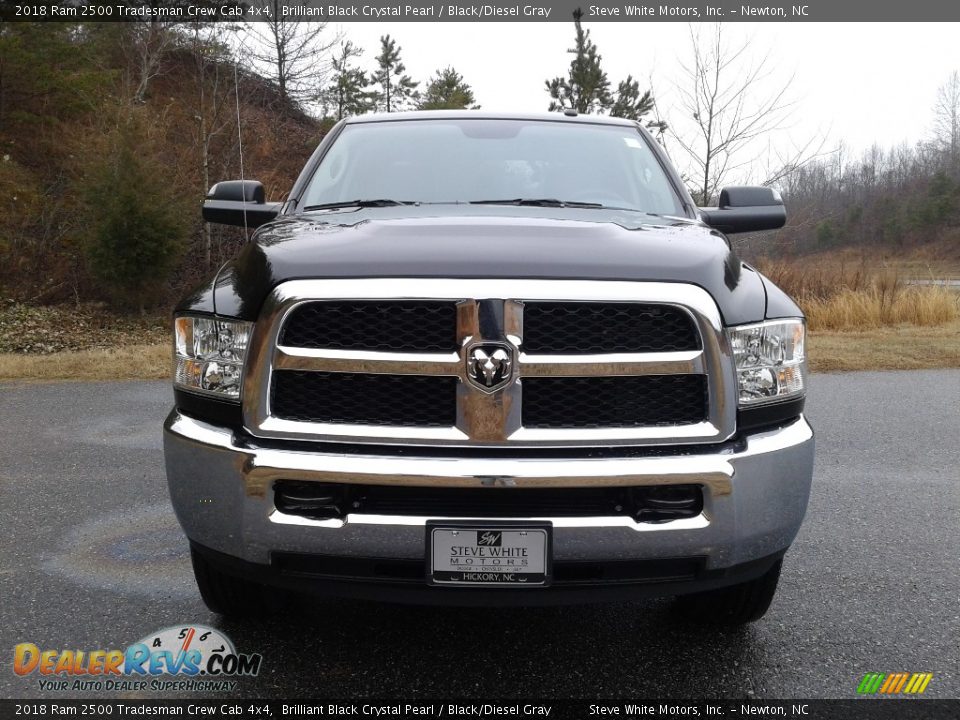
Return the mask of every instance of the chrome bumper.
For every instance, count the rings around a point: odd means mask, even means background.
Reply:
[[[701,484],[704,488],[704,509],[699,517],[657,524],[639,523],[627,517],[530,518],[554,523],[554,561],[642,559],[704,557],[707,569],[723,569],[769,556],[787,549],[798,531],[806,509],[812,477],[814,450],[813,432],[804,417],[780,429],[748,436],[744,442],[715,453],[652,457],[574,459],[421,457],[351,454],[260,447],[238,440],[230,430],[197,421],[174,410],[165,423],[164,441],[167,475],[173,507],[184,530],[193,543],[249,562],[267,564],[273,551],[367,558],[423,559],[425,526],[428,517],[351,514],[344,520],[316,521],[281,513],[274,506],[270,485],[278,479],[374,484],[475,487],[490,486],[540,487],[631,486],[666,484]]]

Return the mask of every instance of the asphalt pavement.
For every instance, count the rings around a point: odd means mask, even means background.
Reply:
[[[37,674],[21,678],[12,672],[13,646],[27,641],[45,649],[120,649],[164,627],[197,622],[222,629],[242,652],[262,652],[264,665],[258,677],[243,679],[235,694],[242,697],[591,698],[851,698],[864,672],[933,672],[926,697],[960,698],[960,370],[937,371],[814,375],[807,410],[817,433],[817,466],[809,513],[795,545],[786,558],[780,590],[766,618],[743,629],[717,631],[679,622],[665,599],[624,604],[525,609],[444,609],[339,601],[304,601],[278,618],[253,622],[223,621],[204,607],[193,582],[186,544],[168,503],[161,453],[161,424],[173,398],[167,383],[0,384],[0,698],[97,696],[39,690]]]

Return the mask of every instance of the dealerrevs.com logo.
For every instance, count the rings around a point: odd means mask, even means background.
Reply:
[[[40,690],[82,691],[86,690],[107,691],[151,690],[156,691],[234,691],[239,683],[233,678],[257,676],[262,662],[261,654],[240,654],[226,635],[216,629],[199,625],[184,625],[171,627],[149,635],[124,649],[94,650],[62,649],[43,649],[32,643],[20,643],[14,647],[13,670],[19,676],[37,676]]]

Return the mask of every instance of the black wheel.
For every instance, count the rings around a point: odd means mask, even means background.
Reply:
[[[764,575],[747,582],[717,589],[678,597],[676,601],[677,610],[686,618],[694,622],[716,625],[739,625],[755,621],[763,617],[770,606],[776,591],[781,571],[782,560],[778,560]]]
[[[274,593],[264,586],[224,572],[201,553],[191,547],[191,557],[195,579],[203,601],[211,611],[225,616],[242,617],[261,616],[278,607],[281,603],[282,599],[279,593]]]

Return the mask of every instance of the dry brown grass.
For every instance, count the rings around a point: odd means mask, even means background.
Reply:
[[[842,260],[837,264],[823,264],[812,262],[761,262],[758,267],[775,283],[796,300],[806,314],[809,329],[814,332],[839,330],[856,331],[908,325],[923,327],[939,326],[960,319],[960,294],[948,287],[908,285],[896,271],[871,268],[865,261],[850,264]]]
[[[809,330],[808,355],[811,369],[815,371],[906,369],[960,367],[960,292],[945,286],[911,285],[904,279],[919,274],[904,272],[906,259],[874,259],[848,251],[787,261],[760,261],[757,267],[797,301],[806,315]],[[931,271],[930,279],[952,276],[950,272]]]
[[[76,351],[67,351],[43,355],[12,353],[0,353],[0,380],[29,380],[36,381],[59,380],[109,380],[164,379],[171,377],[171,349],[168,343],[159,344],[131,345],[113,349],[96,349]]]
[[[952,290],[938,286],[915,286],[892,288],[880,284],[858,291],[844,290],[827,299],[811,298],[800,298],[800,303],[806,315],[811,330],[860,330],[905,325],[928,327],[943,325],[960,317],[960,294]]]
[[[861,331],[832,331],[810,332],[807,342],[810,368],[815,372],[862,370],[903,370],[941,368],[960,368],[960,321],[955,320],[946,324],[937,326],[911,326],[885,327]]]

